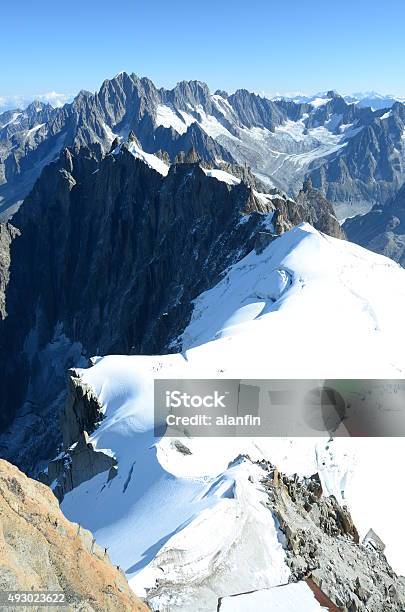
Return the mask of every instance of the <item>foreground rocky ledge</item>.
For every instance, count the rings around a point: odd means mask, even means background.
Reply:
[[[105,550],[97,546],[91,533],[66,519],[61,512],[56,498],[48,487],[27,477],[11,464],[0,460],[0,591],[13,590],[24,590],[63,591],[70,606],[64,610],[107,611],[121,611],[141,612],[149,609],[131,591],[122,572],[112,565]]]

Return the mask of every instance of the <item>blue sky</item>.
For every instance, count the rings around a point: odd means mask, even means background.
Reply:
[[[52,91],[74,94],[81,89],[96,90],[104,79],[124,70],[151,77],[158,85],[171,86],[181,79],[198,79],[206,81],[212,89],[220,88],[232,91],[240,87],[263,93],[302,91],[308,93],[334,88],[342,92],[371,90],[405,95],[405,38],[403,34],[405,19],[405,0],[387,0],[383,3],[372,0],[306,0],[152,0],[70,0],[66,2],[51,0],[21,0],[17,2],[5,1],[1,9],[2,29],[0,40],[1,65],[0,96],[29,96]]]

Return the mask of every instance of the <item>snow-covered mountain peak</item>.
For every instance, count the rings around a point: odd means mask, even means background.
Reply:
[[[299,92],[282,94],[278,93],[270,98],[274,100],[289,100],[298,104],[310,104],[316,106],[318,101],[332,99],[334,97],[341,97],[349,104],[354,104],[363,108],[369,107],[375,110],[391,107],[396,101],[405,102],[405,97],[391,94],[381,94],[375,91],[358,92],[350,93],[340,94],[334,90],[330,90],[310,95]]]

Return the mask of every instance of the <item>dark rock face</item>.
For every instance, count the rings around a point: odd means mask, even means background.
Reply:
[[[142,143],[144,148],[154,153],[161,149],[165,151],[169,154],[170,159],[174,160],[180,153],[194,149],[198,154],[199,159],[209,162],[215,160],[221,160],[232,163],[234,160],[230,153],[216,141],[205,133],[197,123],[192,123],[184,134],[179,135],[173,130],[159,126],[155,131],[153,136],[145,136]]]
[[[285,119],[285,113],[278,107],[277,103],[270,100],[251,93],[244,89],[240,89],[228,97],[228,101],[239,118],[241,124],[249,128],[254,127],[268,128],[272,132],[276,126],[281,124]]]
[[[29,471],[34,470],[39,460],[53,455],[60,438],[57,419],[65,394],[65,371],[71,367],[84,365],[90,356],[100,354],[158,353],[174,349],[174,342],[189,320],[192,299],[218,281],[223,270],[253,249],[258,232],[268,220],[266,213],[274,213],[274,235],[302,221],[315,220],[312,203],[302,201],[296,210],[293,201],[279,194],[263,200],[245,183],[233,186],[207,176],[198,163],[173,164],[165,178],[136,158],[123,146],[119,152],[100,161],[94,152],[83,148],[76,155],[66,148],[58,162],[47,167],[13,220],[22,234],[12,242],[10,277],[7,293],[8,316],[0,327],[1,355],[4,365],[0,374],[0,399],[1,429],[6,432],[0,439],[1,453]],[[320,220],[319,229],[329,229]]]
[[[398,192],[394,198],[385,206],[375,206],[368,214],[361,216],[357,216],[346,221],[343,226],[349,239],[353,242],[357,243],[366,248],[386,256],[398,262],[403,266],[405,265],[405,184]]]
[[[53,485],[53,492],[61,503],[66,493],[100,473],[109,470],[109,480],[115,476],[118,468],[116,459],[94,448],[88,434],[93,432],[101,421],[103,417],[102,407],[92,388],[84,383],[76,371],[73,369],[68,372],[68,391],[64,409],[60,416],[60,424],[62,432],[62,452],[50,462],[45,470],[39,474],[39,479],[49,486]]]
[[[117,474],[116,460],[107,454],[95,449],[89,438],[86,430],[79,436],[74,448],[62,454],[48,464],[47,472],[42,472],[38,479],[49,486],[53,483],[57,482],[54,486],[53,491],[60,503],[63,499],[65,494],[102,472],[109,471],[109,480]]]
[[[45,165],[57,157],[67,137],[68,125],[67,127],[68,114],[66,109],[54,109],[49,105],[34,102],[24,111],[8,112],[0,116],[0,219],[9,217],[13,213],[32,187]]]
[[[302,207],[307,209],[309,213],[308,222],[315,227],[323,227],[322,231],[329,235],[340,238],[345,238],[345,234],[336,218],[332,205],[326,199],[321,192],[313,188],[311,180],[307,179],[304,183],[303,187],[300,191],[295,199],[297,207]]]
[[[5,293],[9,278],[10,256],[10,246],[13,239],[20,234],[18,230],[9,224],[0,224],[0,320],[5,318],[6,312]]]
[[[334,497],[324,497],[318,474],[308,478],[288,477],[280,473],[268,463],[262,461],[261,466],[268,471],[268,477],[264,479],[263,484],[268,494],[268,506],[276,517],[281,530],[286,537],[287,559],[294,582],[310,578],[341,611],[402,612],[405,605],[405,585],[403,580],[394,573],[383,554],[365,547],[359,543],[358,533],[347,508],[339,505]]]

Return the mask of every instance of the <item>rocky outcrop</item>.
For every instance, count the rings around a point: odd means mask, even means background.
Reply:
[[[44,167],[58,156],[61,149],[67,139],[67,123],[69,113],[64,109],[54,109],[48,104],[33,102],[23,111],[8,112],[7,121],[0,121],[0,221],[9,218],[16,210],[32,187]]]
[[[334,497],[324,497],[318,474],[306,479],[288,477],[280,473],[272,466],[263,462],[261,466],[268,470],[268,477],[263,480],[263,484],[268,494],[268,506],[274,514],[286,539],[287,561],[291,571],[293,582],[310,578],[325,595],[343,612],[401,612],[405,605],[405,585],[403,580],[394,573],[383,554],[359,544],[359,536],[347,508],[339,505]]]
[[[257,191],[263,193],[276,194],[280,194],[278,189],[270,187],[258,178],[252,171],[251,167],[247,165],[242,165],[223,162],[215,165],[211,164],[209,167],[213,168],[217,166],[222,170],[231,174],[238,178]]]
[[[85,384],[73,368],[69,371],[68,380],[68,392],[67,399],[61,421],[63,445],[66,450],[77,441],[82,432],[86,431],[91,433],[102,419],[103,410],[98,398],[91,387]]]
[[[13,239],[19,234],[18,230],[11,225],[7,223],[5,224],[0,224],[0,319],[4,319],[6,315],[6,310],[5,293],[9,278],[10,256],[10,246]]]
[[[117,462],[114,457],[96,449],[89,438],[89,433],[93,433],[103,417],[103,409],[92,388],[85,384],[76,371],[71,369],[68,376],[68,392],[64,410],[60,419],[63,441],[62,452],[48,464],[47,468],[39,475],[41,482],[51,486],[60,503],[63,499],[64,495],[101,472],[109,471],[109,480],[117,474]]]
[[[405,183],[395,196],[384,206],[378,205],[374,206],[370,212],[364,215],[360,215],[347,220],[343,226],[350,240],[366,248],[389,257],[404,266],[405,264]]]
[[[256,127],[268,129],[273,132],[275,127],[283,123],[286,117],[283,111],[276,102],[252,93],[245,89],[240,89],[226,99],[233,109],[239,120],[240,124],[249,128]]]
[[[322,227],[322,231],[327,234],[336,237],[344,239],[345,234],[336,218],[333,207],[330,203],[319,190],[313,188],[311,179],[309,177],[304,183],[303,187],[299,192],[295,199],[298,208],[300,205],[306,209],[309,222],[315,227]]]
[[[12,261],[7,297],[9,315],[0,327],[0,349],[5,366],[0,373],[2,429],[8,432],[0,438],[1,453],[31,473],[41,457],[55,456],[60,441],[56,417],[64,403],[65,373],[70,367],[85,365],[89,356],[113,353],[157,353],[174,349],[176,339],[188,323],[194,298],[217,282],[223,270],[253,249],[260,231],[268,232],[271,239],[302,221],[312,221],[320,231],[331,228],[310,201],[297,204],[276,190],[262,196],[244,182],[233,186],[206,175],[198,162],[172,164],[167,176],[163,176],[132,155],[125,146],[100,161],[97,152],[82,148],[77,154],[66,148],[57,162],[48,166],[13,220],[22,235],[11,244]]]
[[[4,461],[0,461],[0,590],[63,592],[71,610],[82,610],[98,612],[144,611],[148,609],[131,591],[122,572],[110,563],[107,552],[96,544],[91,533],[76,524],[69,522],[60,511],[57,500],[48,487],[28,478],[15,467]],[[34,606],[31,610],[40,609]]]
[[[40,481],[51,487],[60,503],[63,499],[65,494],[97,475],[105,471],[109,471],[109,480],[115,476],[117,471],[115,458],[95,449],[93,444],[89,439],[88,433],[84,430],[77,437],[77,441],[69,448],[59,454],[57,458],[50,462],[44,472],[40,473],[39,477]]]
[[[302,188],[295,199],[282,197],[279,191],[273,192],[271,196],[277,210],[277,213],[274,222],[275,227],[278,234],[282,233],[299,224],[305,219],[317,229],[329,235],[337,238],[344,239],[345,235],[334,213],[332,205],[326,200],[320,191],[313,189],[311,180],[307,178]]]

